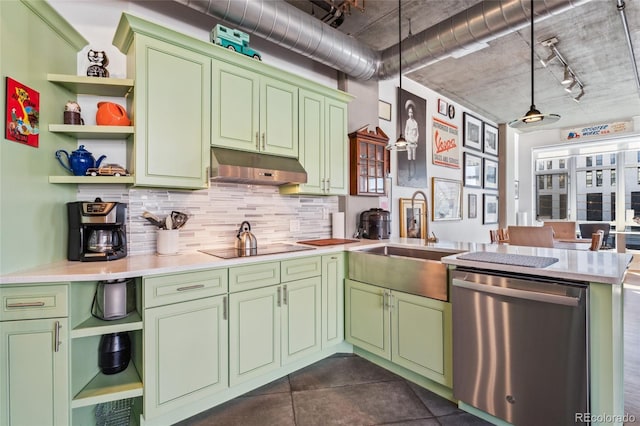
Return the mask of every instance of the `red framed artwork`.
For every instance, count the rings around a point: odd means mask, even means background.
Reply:
[[[16,81],[9,77],[6,77],[6,91],[5,138],[9,140],[17,142],[34,147],[38,147],[39,141],[39,93],[23,84]]]

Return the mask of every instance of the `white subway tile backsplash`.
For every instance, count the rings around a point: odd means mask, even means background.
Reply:
[[[104,200],[128,203],[128,214],[127,233],[129,254],[151,254],[156,252],[156,227],[141,216],[145,209],[163,219],[174,210],[190,214],[189,222],[180,230],[180,251],[194,251],[207,248],[225,248],[233,245],[239,225],[245,220],[250,222],[252,231],[256,236],[259,245],[277,242],[291,242],[310,239],[331,237],[331,221],[322,219],[323,208],[331,212],[338,212],[338,196],[297,196],[280,195],[277,187],[256,185],[211,182],[209,189],[196,191],[129,188],[123,185],[78,185],[77,201],[93,201],[97,196]],[[300,231],[290,232],[290,222],[293,218],[300,222]]]

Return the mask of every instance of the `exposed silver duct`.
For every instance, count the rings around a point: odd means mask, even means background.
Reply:
[[[243,30],[341,71],[350,76],[359,79],[379,78],[384,79],[397,75],[399,65],[397,44],[378,53],[354,39],[332,28],[306,13],[283,1],[265,0],[174,0],[189,7],[233,24]],[[409,72],[447,57],[455,52],[463,52],[481,44],[515,31],[529,24],[529,0],[485,0],[403,41],[403,71]],[[534,10],[539,20],[559,13],[591,0],[546,0],[537,3]]]

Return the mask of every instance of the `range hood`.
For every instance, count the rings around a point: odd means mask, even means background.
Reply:
[[[211,151],[211,178],[216,181],[265,185],[302,184],[307,182],[307,173],[297,159],[266,154],[246,152],[223,148],[213,147]]]

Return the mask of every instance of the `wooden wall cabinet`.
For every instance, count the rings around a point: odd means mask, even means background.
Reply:
[[[385,133],[377,126],[375,132],[369,131],[366,127],[349,134],[350,146],[350,195],[381,196],[385,194],[385,178],[388,174],[390,169],[389,154],[386,148],[389,139]]]

